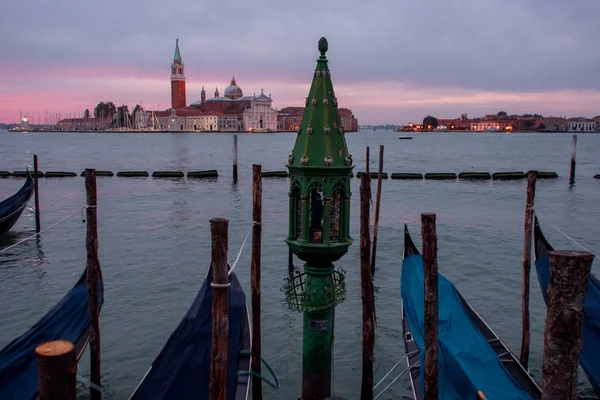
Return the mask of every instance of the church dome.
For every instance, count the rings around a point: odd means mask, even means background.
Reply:
[[[243,95],[242,89],[238,86],[237,87],[236,83],[234,76],[231,81],[230,86],[227,87],[224,92],[224,97],[226,97],[232,99],[236,99],[242,97]]]

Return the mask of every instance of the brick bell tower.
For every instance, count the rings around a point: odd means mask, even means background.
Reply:
[[[182,61],[177,38],[176,42],[176,46],[173,60],[171,66],[171,106],[173,109],[177,109],[186,107],[186,93],[184,69],[184,64]]]

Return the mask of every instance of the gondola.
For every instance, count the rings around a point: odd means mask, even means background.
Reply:
[[[27,177],[26,181],[19,191],[10,197],[0,203],[0,235],[4,234],[10,230],[18,220],[34,192],[34,182],[30,174]]]
[[[72,289],[49,311],[40,320],[21,336],[15,339],[0,351],[0,399],[36,399],[38,388],[38,368],[35,349],[38,345],[47,341],[58,340],[69,340],[74,344],[78,362],[89,342],[90,328],[87,287],[87,273],[85,271]],[[103,303],[103,285],[102,274],[100,273],[98,296],[99,311]]]
[[[589,280],[584,303],[584,315],[582,331],[583,346],[580,355],[580,364],[587,375],[594,390],[599,397],[600,395],[600,357],[597,356],[600,354],[600,282],[595,276],[590,273]],[[539,283],[545,303],[547,303],[547,293],[550,277],[549,252],[554,250],[542,233],[537,217],[534,219],[534,245],[535,265]]]
[[[209,400],[210,363],[212,332],[212,319],[211,315],[212,305],[212,268],[209,268],[208,275],[186,315],[172,334],[130,398],[139,400],[156,399],[190,399]],[[245,294],[234,272],[229,275],[230,282],[229,293],[229,336],[227,366],[227,377],[226,400],[245,400],[249,398],[250,377],[250,354],[251,344],[250,323]]]
[[[453,398],[476,399],[480,390],[487,399],[541,399],[541,391],[539,387],[510,350],[465,300],[452,283],[439,273],[438,278],[439,295],[439,398]],[[424,399],[422,376],[424,345],[424,275],[421,255],[414,244],[405,224],[404,229],[404,252],[401,281],[403,336],[409,374],[414,400]]]

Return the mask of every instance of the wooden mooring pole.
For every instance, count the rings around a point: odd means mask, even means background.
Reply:
[[[237,141],[237,135],[233,135],[233,181],[237,183],[238,177],[238,153],[237,148],[238,150]]]
[[[360,266],[362,305],[363,332],[362,339],[362,371],[361,400],[373,400],[373,372],[375,335],[374,330],[374,315],[375,309],[373,284],[370,265],[371,246],[369,225],[370,221],[370,209],[371,191],[369,174],[367,173],[361,177],[360,191]]]
[[[574,184],[575,180],[576,159],[577,136],[578,135],[573,135],[573,147],[570,166],[570,173],[569,184]]]
[[[210,400],[226,400],[227,373],[228,344],[229,322],[229,285],[227,255],[228,249],[228,220],[223,218],[210,219],[212,243],[211,255],[212,281],[211,285],[212,293],[212,331],[210,377],[209,386]]]
[[[530,326],[529,303],[530,280],[531,262],[532,234],[535,193],[537,175],[537,171],[529,171],[527,187],[525,216],[524,229],[524,248],[522,264],[522,340],[520,358],[521,365],[528,370],[528,364],[530,344]]]
[[[422,231],[422,242],[424,277],[424,296],[425,300],[424,311],[425,348],[424,371],[424,399],[438,399],[438,290],[437,242],[436,227],[436,213],[421,213]]]
[[[547,312],[545,324],[542,375],[542,400],[576,400],[577,379],[579,358],[583,342],[582,337],[583,311],[585,296],[594,255],[588,252],[562,250],[549,252],[550,268],[550,279],[547,291]]]
[[[75,348],[74,344],[69,341],[63,340],[59,340],[42,343],[35,348],[38,364],[38,381],[39,385],[38,394],[40,400],[76,400],[76,382],[77,364]]]
[[[369,166],[370,162],[369,148],[367,145],[366,150],[366,157],[365,164],[366,162],[365,171],[366,174],[369,178],[369,183],[370,181],[370,170]]]
[[[97,193],[95,169],[85,169],[85,176],[86,197],[87,203],[86,211],[87,231],[86,238],[87,260],[86,268],[87,280],[88,306],[90,317],[90,337],[89,341],[90,351],[90,363],[91,367],[90,380],[96,387],[101,387],[101,347],[99,323],[99,302],[98,283],[100,276],[100,266],[98,256],[97,208]],[[101,392],[90,386],[90,395],[92,400],[101,400],[102,396]]]
[[[41,229],[40,214],[39,194],[38,173],[38,157],[34,154],[33,158],[34,164],[34,178],[33,176],[34,184],[34,189],[35,213],[36,233],[39,233]]]
[[[378,177],[376,193],[375,216],[374,221],[373,244],[372,248],[371,265],[371,272],[374,277],[375,271],[376,256],[378,233],[378,228],[380,208],[381,194],[382,185],[383,169],[383,164],[384,146],[380,144],[379,160]]]
[[[251,281],[252,311],[252,352],[251,370],[260,375],[261,371],[261,252],[262,230],[262,180],[261,176],[262,166],[253,164],[253,218],[252,239]],[[258,400],[262,400],[262,380],[258,375],[252,375],[252,399]]]

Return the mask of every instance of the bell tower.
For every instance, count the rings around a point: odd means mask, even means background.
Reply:
[[[176,41],[176,46],[173,60],[171,66],[171,108],[177,109],[186,107],[186,93],[184,69],[184,64],[182,60],[178,44],[178,38]]]

